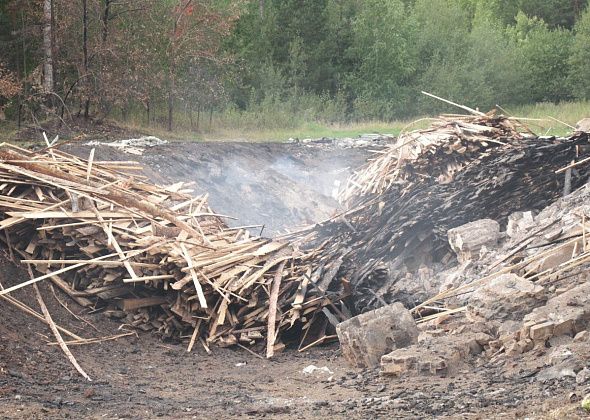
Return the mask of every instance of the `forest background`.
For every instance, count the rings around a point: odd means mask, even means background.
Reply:
[[[590,10],[587,0],[140,0],[0,0],[0,123],[16,128],[56,118],[65,124],[78,119],[100,123],[107,119],[130,125],[200,135],[214,132],[224,136],[279,137],[286,133],[317,134],[373,130],[397,130],[409,120],[450,110],[444,104],[420,94],[422,90],[484,111],[501,105],[501,112],[540,118],[549,113],[569,124],[590,114]]]

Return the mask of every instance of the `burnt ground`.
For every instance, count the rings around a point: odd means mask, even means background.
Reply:
[[[589,385],[577,385],[574,378],[567,375],[544,381],[537,374],[543,370],[543,358],[532,352],[516,358],[491,361],[481,358],[469,360],[464,369],[446,377],[393,378],[380,376],[376,370],[361,370],[348,367],[341,356],[337,345],[325,346],[301,353],[289,348],[272,360],[260,359],[242,349],[213,348],[209,356],[200,345],[191,353],[186,352],[186,343],[163,342],[158,337],[139,332],[135,336],[84,346],[71,346],[72,352],[94,381],[88,382],[78,375],[58,348],[48,345],[53,339],[47,326],[0,300],[0,418],[198,418],[386,418],[573,418],[585,416],[579,407],[579,399],[590,392]],[[174,153],[158,148],[151,150],[141,159],[145,162],[158,163],[163,172],[154,166],[150,175],[180,179],[203,177],[201,189],[207,187],[206,170],[197,168],[199,159],[234,162],[237,155],[240,161],[251,161],[243,147],[259,158],[258,164],[265,165],[281,147],[274,145],[258,153],[254,146],[224,146],[173,144]],[[120,324],[100,314],[88,314],[56,290],[60,300],[99,331],[69,314],[58,302],[47,284],[43,282],[40,287],[50,312],[57,323],[84,337],[108,336],[119,333]],[[25,280],[27,275],[2,257],[0,261],[0,282],[5,287]],[[316,155],[325,156],[309,172],[325,173],[325,162],[334,161],[335,152],[315,150],[306,157],[297,157],[304,165]],[[227,209],[216,210],[241,215],[240,211],[249,208],[248,197],[241,194],[227,201]],[[38,310],[33,288],[23,288],[13,295]],[[306,376],[302,370],[310,365],[329,368],[333,374],[318,371]],[[300,189],[318,187],[313,184],[298,183]],[[211,195],[211,199],[226,187],[219,187]],[[115,152],[110,149],[101,158]],[[279,198],[281,189],[277,184],[276,189]],[[277,222],[277,229],[285,226]],[[80,154],[88,153],[82,147]]]
[[[229,225],[265,225],[264,236],[272,236],[285,229],[320,221],[329,218],[339,207],[337,201],[332,197],[336,184],[345,182],[354,169],[362,165],[371,154],[369,148],[338,148],[320,143],[311,145],[276,143],[221,142],[217,143],[189,142],[173,142],[165,145],[148,148],[142,156],[124,153],[112,147],[101,145],[96,148],[95,160],[137,160],[143,164],[146,174],[156,183],[169,184],[181,181],[195,183],[195,193],[209,193],[209,204],[216,213],[239,217],[239,220],[226,219]],[[65,151],[87,158],[92,147],[79,143],[64,146]],[[261,232],[259,228],[251,231],[257,234]]]

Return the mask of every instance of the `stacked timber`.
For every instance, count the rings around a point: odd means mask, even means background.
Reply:
[[[316,327],[319,313],[329,313],[338,322],[344,315],[339,310],[335,315],[327,309],[343,297],[327,294],[317,287],[308,286],[314,252],[302,252],[285,241],[275,241],[251,235],[248,229],[227,227],[223,219],[228,216],[216,214],[208,207],[207,195],[191,196],[190,184],[180,183],[167,187],[155,186],[137,172],[141,168],[134,162],[97,162],[93,158],[81,159],[53,148],[36,153],[3,143],[0,147],[0,239],[13,257],[33,267],[38,275],[27,282],[0,291],[0,296],[41,280],[51,281],[82,305],[103,310],[143,330],[157,332],[166,337],[191,336],[190,348],[199,339],[206,349],[211,342],[222,345],[253,344],[266,338],[268,355],[281,345],[281,333],[292,328],[309,339],[324,340],[326,325]]]

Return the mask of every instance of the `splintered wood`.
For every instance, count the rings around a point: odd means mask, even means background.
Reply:
[[[267,353],[271,355],[283,346],[280,335],[290,329],[293,337],[303,336],[310,330],[324,337],[329,335],[323,323],[322,310],[339,302],[345,295],[327,294],[318,288],[302,287],[313,260],[313,252],[304,253],[286,242],[251,236],[248,231],[228,228],[223,219],[209,208],[206,196],[191,196],[190,184],[183,183],[162,187],[149,183],[141,175],[130,175],[122,171],[142,169],[132,163],[97,162],[92,154],[85,160],[51,148],[42,153],[36,153],[3,143],[0,147],[0,241],[24,263],[33,266],[38,274],[31,280],[0,291],[2,297],[14,290],[44,280],[51,281],[80,304],[104,309],[110,316],[124,318],[125,322],[146,331],[155,331],[166,337],[192,336],[191,349],[197,338],[207,350],[210,343],[224,345],[264,343],[266,329],[271,331]]]
[[[340,194],[340,200],[345,202],[357,199],[367,194],[382,194],[393,184],[419,171],[425,176],[436,178],[440,182],[450,182],[453,175],[462,169],[464,164],[490,147],[502,146],[523,139],[522,132],[530,132],[527,128],[516,120],[503,116],[497,116],[494,110],[486,114],[474,111],[475,115],[444,114],[433,120],[429,128],[401,134],[396,143],[389,146],[383,151],[379,152],[379,156],[354,174]],[[435,161],[443,166],[433,165]]]
[[[466,109],[474,115],[442,115],[428,128],[401,134],[395,143],[376,153],[375,158],[351,176],[339,199],[347,209],[339,215],[298,232],[301,242],[311,247],[318,246],[323,250],[316,257],[316,267],[326,267],[318,282],[323,290],[333,290],[346,282],[355,293],[349,304],[357,313],[377,308],[395,300],[415,299],[398,286],[412,278],[425,282],[420,269],[447,264],[455,258],[448,241],[448,230],[475,220],[489,218],[502,222],[513,212],[524,209],[539,210],[561,197],[563,192],[563,176],[554,172],[570,164],[579,149],[581,153],[588,153],[589,135],[580,132],[568,138],[539,138],[514,118]],[[590,172],[588,167],[580,165],[572,172],[571,185],[574,190],[587,182]],[[586,158],[580,154],[579,162]]]

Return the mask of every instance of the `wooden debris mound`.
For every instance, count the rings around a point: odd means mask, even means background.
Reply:
[[[316,268],[326,289],[339,288],[344,278],[351,285],[356,311],[362,312],[400,299],[411,307],[418,303],[408,297],[389,295],[396,282],[407,273],[417,273],[420,268],[449,262],[454,256],[447,239],[447,230],[478,219],[489,218],[503,222],[513,211],[541,209],[561,196],[564,189],[564,177],[554,172],[587,152],[588,135],[579,133],[569,138],[538,138],[516,120],[491,113],[485,114],[473,110],[473,115],[442,115],[428,128],[401,135],[397,143],[378,153],[378,157],[356,173],[344,188],[341,199],[349,209],[336,217],[299,233],[301,241],[320,248]],[[588,168],[579,168],[572,176],[571,185],[574,190],[588,180]]]
[[[340,193],[340,202],[353,202],[368,194],[382,194],[396,182],[416,180],[416,176],[433,178],[442,183],[451,183],[453,175],[461,170],[467,162],[480,155],[490,148],[516,143],[524,137],[523,133],[530,134],[527,128],[517,120],[496,114],[494,109],[487,114],[475,115],[443,114],[433,121],[429,128],[400,134],[396,143],[379,152],[379,156],[351,176],[346,185]]]
[[[36,153],[3,143],[0,147],[0,239],[12,256],[33,267],[38,275],[29,281],[0,291],[0,296],[47,278],[83,306],[105,309],[112,316],[143,330],[157,332],[166,337],[177,337],[192,333],[189,350],[198,339],[207,350],[210,343],[223,345],[250,344],[267,339],[267,355],[271,356],[276,347],[282,347],[281,334],[290,329],[309,331],[316,319],[315,314],[333,303],[330,297],[317,288],[307,287],[306,273],[310,270],[312,254],[299,251],[287,242],[250,236],[248,230],[228,227],[223,220],[224,216],[213,213],[207,203],[207,196],[191,196],[187,184],[180,183],[167,187],[156,186],[140,175],[128,175],[142,168],[131,162],[100,162],[81,159],[53,148]]]

